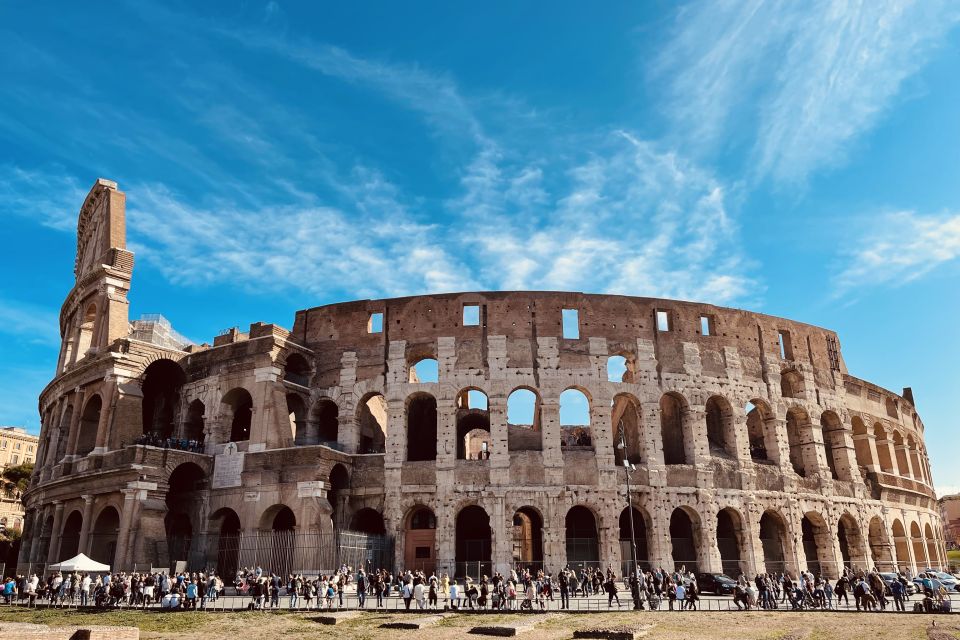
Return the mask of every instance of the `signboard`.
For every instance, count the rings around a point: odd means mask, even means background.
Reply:
[[[242,486],[242,474],[244,463],[244,453],[238,451],[235,443],[228,443],[223,453],[215,456],[212,483],[212,488],[216,489]]]

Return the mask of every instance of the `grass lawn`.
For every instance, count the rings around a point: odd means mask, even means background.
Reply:
[[[949,566],[960,566],[960,550],[948,550],[947,553],[947,558]]]
[[[571,638],[574,629],[616,626],[626,624],[654,624],[654,628],[648,637],[657,640],[709,639],[714,640],[773,640],[803,638],[818,640],[861,638],[900,640],[927,638],[932,620],[937,619],[934,638],[960,638],[960,616],[934,616],[923,614],[888,614],[757,612],[663,612],[618,612],[595,614],[552,613],[535,629],[522,635],[527,638],[548,639]],[[419,632],[380,629],[381,623],[405,617],[397,613],[368,613],[335,626],[323,626],[312,620],[318,614],[304,613],[295,614],[250,612],[230,613],[178,612],[170,613],[141,613],[125,611],[109,611],[93,613],[43,609],[29,610],[16,608],[0,610],[0,626],[8,622],[42,623],[56,626],[97,625],[139,626],[143,639],[163,639],[202,638],[206,640],[234,640],[254,633],[257,638],[367,638],[374,640],[428,637],[432,640],[443,640],[468,637],[467,633],[473,625],[507,622],[522,615],[458,615],[449,617],[433,628]]]

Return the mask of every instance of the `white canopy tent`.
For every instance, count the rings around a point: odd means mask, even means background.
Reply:
[[[47,565],[47,571],[75,572],[73,571],[88,572],[110,572],[110,565],[103,564],[93,560],[81,553],[74,557],[56,564]]]

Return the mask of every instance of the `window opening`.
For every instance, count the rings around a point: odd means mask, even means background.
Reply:
[[[580,339],[579,328],[578,310],[572,309],[562,309],[562,337],[566,339]]]
[[[669,312],[662,310],[657,310],[656,313],[656,323],[657,331],[662,332],[670,332],[670,323]]]
[[[370,334],[382,333],[383,329],[383,312],[378,312],[369,314],[367,326],[367,332]]]
[[[463,310],[463,326],[480,326],[480,309],[479,305],[464,305]]]

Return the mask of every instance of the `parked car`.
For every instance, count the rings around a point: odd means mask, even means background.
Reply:
[[[725,574],[717,573],[699,573],[697,580],[698,586],[701,592],[719,595],[733,595],[737,582]]]
[[[938,590],[943,585],[948,591],[952,589],[946,586],[939,578],[939,577],[931,572],[920,572],[913,580],[919,593],[923,593],[924,587],[923,583],[925,578],[929,578],[932,583],[932,587],[934,591]]]
[[[944,572],[929,569],[925,572],[939,580],[945,587],[949,591],[960,591],[960,582],[951,574]]]
[[[891,586],[894,581],[898,580],[897,574],[892,572],[888,573],[885,572],[880,574],[886,585],[886,594],[891,596]],[[906,591],[907,595],[914,595],[917,591],[917,585],[913,582],[907,581],[906,586]]]

